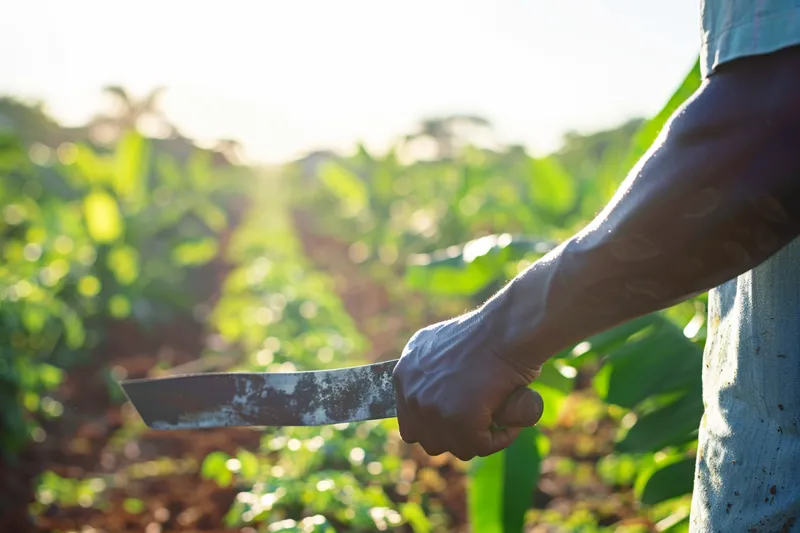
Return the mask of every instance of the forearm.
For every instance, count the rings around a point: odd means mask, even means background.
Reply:
[[[498,327],[498,341],[518,360],[538,365],[555,353],[590,336],[638,316],[664,308],[727,281],[763,262],[800,234],[800,53],[782,63],[775,59],[746,63],[707,82],[692,101],[674,118],[657,145],[630,174],[611,203],[585,229],[517,277],[484,307]]]

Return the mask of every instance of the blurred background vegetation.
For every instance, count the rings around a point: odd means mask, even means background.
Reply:
[[[385,153],[319,151],[285,165],[258,167],[241,164],[234,140],[200,148],[159,114],[159,90],[137,100],[119,86],[106,89],[117,102],[115,114],[98,116],[83,127],[62,127],[36,105],[9,98],[0,99],[0,500],[0,531],[161,532],[171,531],[288,532],[400,531],[417,532],[686,531],[698,425],[702,411],[700,371],[706,301],[701,297],[586,340],[553,358],[534,387],[545,398],[546,412],[538,427],[527,429],[506,452],[464,463],[448,455],[432,458],[400,441],[394,420],[325,427],[158,432],[145,428],[115,383],[120,379],[208,371],[286,371],[337,367],[396,358],[408,337],[418,328],[476,306],[510,278],[594,217],[633,165],[652,144],[669,114],[700,85],[696,65],[658,116],[629,121],[607,131],[566,135],[561,150],[534,158],[521,146],[480,147],[473,139],[493,126],[480,116],[450,115],[426,118]],[[144,119],[159,122],[163,135],[148,138],[140,127]],[[414,159],[422,144],[428,157]]]

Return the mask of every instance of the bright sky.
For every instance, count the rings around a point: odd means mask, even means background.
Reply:
[[[248,157],[274,163],[319,148],[350,149],[359,139],[378,150],[409,130],[424,116],[456,112],[480,114],[491,120],[501,140],[525,144],[537,152],[553,149],[567,129],[587,130],[614,125],[630,116],[655,114],[693,64],[699,45],[699,0],[216,0],[141,0],[126,3],[95,0],[20,0],[4,6],[0,26],[0,93],[44,100],[57,119],[77,124],[101,109],[100,88],[120,83],[139,95],[160,84],[168,87],[162,106],[169,119],[188,135],[203,139],[230,137],[243,141]]]

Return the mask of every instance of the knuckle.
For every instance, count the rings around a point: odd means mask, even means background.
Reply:
[[[407,431],[405,433],[401,428],[400,435],[402,440],[408,444],[413,444],[417,442],[418,441],[414,438],[413,434]]]
[[[486,457],[494,454],[502,449],[502,447],[498,447],[491,442],[481,439],[476,443],[475,448],[475,456],[480,457]]]
[[[424,441],[420,441],[419,443],[425,452],[430,456],[435,456],[442,455],[446,451],[440,443],[436,442]]]
[[[465,462],[470,460],[476,456],[472,451],[461,450],[457,450],[452,453],[456,457],[460,460]]]
[[[408,443],[412,443],[416,442],[416,438],[415,432],[411,429],[412,425],[408,423],[408,421],[398,417],[399,427],[399,432],[401,437],[404,441]]]
[[[441,417],[449,424],[459,426],[465,425],[470,418],[468,414],[463,411],[450,410],[446,410],[441,413]]]
[[[423,400],[418,403],[418,408],[420,413],[427,418],[439,419],[443,418],[439,407],[437,403],[427,400]]]
[[[482,448],[477,451],[476,456],[479,457],[487,457],[499,451],[492,448]]]
[[[415,394],[407,394],[405,398],[406,404],[411,412],[418,413],[422,411],[420,402],[419,397]]]
[[[401,358],[395,366],[392,372],[392,377],[395,383],[402,383],[406,377],[407,373],[407,369],[408,363]]]
[[[419,330],[412,335],[408,340],[405,345],[401,355],[401,361],[409,354],[413,352],[418,349],[423,337],[425,330]]]
[[[445,453],[445,450],[436,447],[426,448],[423,445],[423,448],[429,456],[430,456],[434,457],[439,456]]]

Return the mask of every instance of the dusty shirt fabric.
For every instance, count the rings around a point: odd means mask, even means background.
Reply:
[[[703,378],[705,413],[701,423],[690,532],[800,532],[800,240],[796,240],[759,267],[711,291],[709,298],[709,338],[704,356]]]
[[[711,291],[709,297],[709,335],[704,355],[703,390],[705,413],[701,422],[691,515],[690,532],[765,532],[800,532],[800,242],[799,238],[760,266]],[[800,43],[800,0],[701,0],[703,31],[701,66],[705,77],[721,64],[742,57],[773,52]]]
[[[701,46],[701,67],[703,76],[709,75],[719,65],[741,57],[770,53],[791,46],[800,44],[800,0],[701,0],[702,37]]]

